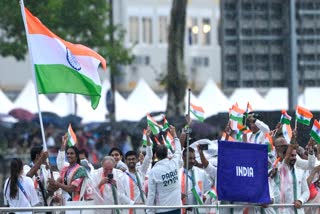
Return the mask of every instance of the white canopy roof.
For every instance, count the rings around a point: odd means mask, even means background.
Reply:
[[[7,114],[12,110],[14,106],[10,99],[5,95],[1,89],[0,90],[0,115],[1,113],[3,114]]]
[[[320,92],[320,87],[306,87],[304,91],[304,101],[305,107],[309,110],[320,110],[320,104],[318,99],[316,98],[319,96]]]
[[[128,103],[117,90],[115,93],[115,99],[116,111],[115,113],[116,121],[120,121],[124,120],[131,121],[139,121],[142,117],[146,115],[147,114],[142,115],[142,112],[141,112],[133,106],[130,106]]]
[[[270,105],[270,110],[283,110],[281,109],[287,110],[288,108],[288,88],[271,88],[268,92],[265,97],[266,103],[267,101]]]
[[[231,105],[228,99],[223,93],[217,86],[215,82],[211,79],[209,79],[204,87],[198,97],[199,101],[203,104],[203,107],[205,111],[206,117],[208,117],[216,114],[220,112],[227,112]]]
[[[248,101],[251,105],[254,111],[270,111],[271,107],[269,103],[267,103],[257,91],[253,88],[239,88],[234,91],[230,98],[230,102],[233,104],[237,102],[240,108],[245,109],[247,105],[247,103]]]
[[[157,111],[163,111],[165,110],[165,106],[161,101],[161,100],[154,92],[145,81],[144,79],[140,79],[136,87],[129,96],[127,100],[128,105],[138,110],[139,111],[135,113],[141,118],[144,117],[147,113]]]
[[[31,112],[32,113],[37,113],[38,111],[36,99],[36,95],[33,83],[30,79],[22,91],[18,96],[14,103],[14,108],[22,108]],[[45,95],[41,94],[39,94],[39,99],[40,109],[41,111],[56,112],[56,110],[57,110],[53,104]]]

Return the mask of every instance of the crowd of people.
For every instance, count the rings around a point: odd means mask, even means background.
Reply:
[[[128,150],[124,154],[121,148],[113,147],[99,159],[99,167],[92,163],[89,152],[77,144],[73,146],[68,145],[68,134],[62,136],[61,145],[56,158],[57,170],[53,170],[48,162],[49,153],[40,145],[32,147],[30,152],[31,162],[24,165],[19,158],[12,159],[10,169],[10,176],[6,180],[3,189],[5,204],[12,207],[52,206],[103,205],[136,205],[163,206],[159,209],[126,209],[100,210],[95,212],[110,213],[166,213],[170,214],[187,213],[293,213],[320,213],[320,207],[302,207],[306,203],[320,203],[320,146],[311,137],[305,148],[301,147],[304,143],[296,141],[298,132],[295,128],[290,142],[284,135],[281,122],[272,130],[263,121],[261,115],[251,112],[245,118],[244,124],[249,128],[249,132],[243,132],[239,141],[246,143],[265,144],[265,134],[272,136],[273,143],[268,155],[269,168],[268,181],[271,203],[276,204],[292,204],[292,207],[271,207],[267,204],[245,208],[219,208],[218,204],[245,204],[241,202],[218,201],[219,195],[215,190],[216,185],[218,157],[207,156],[204,152],[205,148],[194,142],[195,146],[187,147],[188,128],[183,129],[179,135],[172,124],[167,130],[160,133],[165,136],[172,136],[172,141],[170,145],[158,141],[159,136],[153,135],[150,126],[146,130],[146,144],[137,150]],[[184,205],[216,205],[208,208],[169,209],[164,206]],[[239,137],[232,129],[229,122],[226,127],[223,139],[229,141]],[[187,128],[191,123],[191,119],[187,117]]]

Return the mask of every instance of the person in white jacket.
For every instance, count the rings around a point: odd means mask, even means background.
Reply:
[[[174,127],[170,126],[169,130],[171,135],[174,137],[174,142],[176,146],[176,149],[171,159],[168,158],[168,148],[162,144],[156,147],[155,154],[158,159],[158,161],[149,172],[148,183],[148,194],[147,205],[152,206],[181,206],[181,185],[179,181],[178,176],[179,167],[181,159],[181,146],[179,138],[178,138]],[[146,211],[149,213],[153,213],[180,214],[180,209],[150,209]]]
[[[246,120],[246,124],[252,132],[251,134],[246,141],[252,143],[260,144],[264,144],[265,136],[266,134],[270,132],[270,130],[269,126],[262,121],[262,117],[258,114],[253,112],[250,112]]]
[[[4,191],[4,199],[5,205],[9,205],[11,207],[31,207],[37,205],[39,202],[38,196],[31,178],[23,175],[23,163],[21,159],[14,158],[11,162],[10,171],[11,169],[10,176],[5,182],[3,193]],[[30,214],[33,212],[16,212],[22,214]]]
[[[205,171],[195,166],[195,151],[193,148],[189,148],[189,160],[187,160],[187,149],[184,150],[182,156],[183,162],[183,166],[180,170],[179,174],[180,178],[183,198],[183,203],[190,205],[203,205],[203,199],[204,193],[211,189],[211,183],[209,178]],[[203,213],[205,210],[197,209],[192,209],[186,213]],[[186,193],[186,182],[188,182],[188,189]],[[188,161],[188,170],[186,167]]]
[[[143,184],[147,172],[151,163],[152,158],[153,154],[149,137],[151,131],[149,127],[147,130],[147,142],[146,155],[142,163],[138,169],[136,167],[138,160],[138,154],[134,151],[128,151],[125,155],[125,161],[127,165],[128,169],[121,174],[119,178],[124,187],[124,193],[130,200],[127,204],[146,204],[146,197]],[[129,214],[136,213],[145,213],[144,210],[138,210],[131,209],[127,210]]]
[[[94,196],[94,201],[95,199],[96,204],[105,205],[114,205],[127,204],[129,198],[125,196],[124,192],[124,188],[122,183],[119,178],[123,172],[115,168],[116,163],[113,157],[109,156],[105,156],[101,163],[102,167],[98,169],[93,171],[93,182],[98,192],[99,197]],[[108,211],[103,213],[112,213],[112,210],[108,210]],[[117,208],[116,213],[121,213]]]
[[[294,204],[294,208],[279,208],[278,211],[285,214],[293,213],[304,214],[304,209],[302,208],[302,204],[306,203],[308,199],[310,194],[307,182],[306,172],[300,168],[296,167],[297,145],[295,144],[289,144],[288,147],[285,158],[282,164],[279,168],[280,186],[280,204]]]

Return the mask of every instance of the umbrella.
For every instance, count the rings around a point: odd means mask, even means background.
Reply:
[[[27,110],[20,108],[14,108],[16,109],[12,109],[9,113],[9,115],[10,115],[15,118],[21,121],[32,121],[33,117],[34,119],[34,114],[30,112]]]

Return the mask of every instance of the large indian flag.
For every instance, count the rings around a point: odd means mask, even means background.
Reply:
[[[91,105],[94,110],[98,106],[101,95],[101,83],[97,69],[100,63],[101,63],[104,69],[106,69],[106,62],[104,58],[91,49],[80,44],[73,44],[62,39],[53,33],[45,26],[41,22],[37,17],[33,16],[28,9],[24,8],[28,43],[34,67],[38,90],[39,94],[58,93],[71,93],[87,95],[91,97]]]

